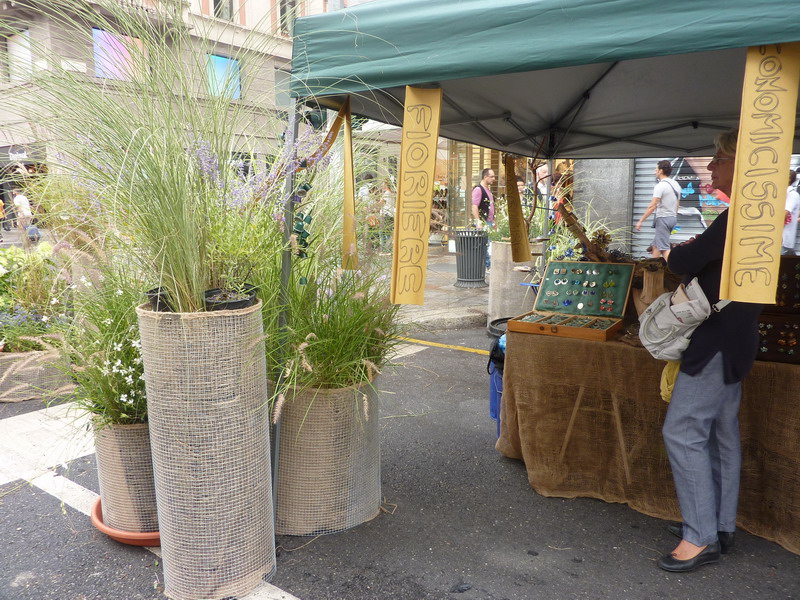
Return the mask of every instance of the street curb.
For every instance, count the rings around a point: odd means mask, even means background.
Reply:
[[[422,314],[410,315],[409,319],[404,319],[403,327],[410,331],[426,331],[449,330],[486,325],[488,312],[478,307],[457,310],[441,309],[432,310]]]

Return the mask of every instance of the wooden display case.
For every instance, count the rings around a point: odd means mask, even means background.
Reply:
[[[610,339],[622,328],[622,320],[629,296],[634,266],[629,263],[613,263],[554,261],[548,264],[537,295],[534,310],[509,320],[507,327],[509,331],[603,341]]]
[[[759,347],[755,358],[762,361],[800,364],[800,256],[782,256],[780,262],[775,304],[766,304],[759,319]]]
[[[776,314],[769,314],[765,312],[759,318],[759,348],[756,356],[757,360],[795,364],[800,364],[800,319],[798,315]]]
[[[800,256],[782,256],[780,260],[775,304],[769,304],[764,306],[764,313],[769,314],[792,314],[796,315],[800,314]]]

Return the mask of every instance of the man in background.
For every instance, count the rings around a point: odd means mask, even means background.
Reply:
[[[474,223],[478,228],[491,229],[494,227],[494,215],[495,211],[494,200],[490,187],[496,181],[496,176],[492,168],[484,168],[481,173],[481,180],[478,185],[473,188],[472,193],[472,214]],[[487,237],[487,248],[485,265],[487,270],[490,268],[491,262],[489,241]]]
[[[795,249],[798,216],[800,216],[800,195],[797,190],[795,184],[797,176],[796,172],[789,170],[789,185],[787,189],[787,194],[785,206],[785,216],[784,227],[782,237],[782,244],[781,255],[796,256]]]
[[[649,216],[655,212],[654,222],[655,236],[651,249],[651,254],[654,259],[662,257],[667,261],[671,247],[670,240],[671,233],[677,222],[677,217],[681,194],[681,188],[679,184],[669,177],[673,168],[669,160],[660,160],[657,165],[655,172],[657,183],[654,189],[652,200],[642,216],[636,224],[636,230],[640,231],[643,223]]]
[[[33,215],[32,212],[30,202],[20,189],[13,189],[13,203],[17,219],[17,226],[24,233],[31,224]]]

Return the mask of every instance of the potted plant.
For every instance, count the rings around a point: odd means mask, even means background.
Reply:
[[[361,271],[343,271],[335,267],[336,261],[313,253],[309,261],[296,260],[292,276],[288,329],[284,332],[282,360],[274,367],[282,369],[274,396],[273,420],[280,423],[280,453],[277,459],[276,533],[293,535],[313,535],[345,530],[378,515],[381,499],[380,474],[379,411],[375,380],[397,340],[397,307],[388,303],[388,279],[381,268],[362,263]]]
[[[66,284],[60,277],[61,269],[53,255],[53,247],[45,241],[34,248],[23,249],[11,247],[0,250],[0,402],[17,402],[68,393],[72,388],[72,381],[58,369],[60,334],[67,321],[63,306],[63,301]]]
[[[100,496],[93,521],[96,527],[119,541],[141,545],[158,545],[159,541],[156,501],[147,417],[146,395],[137,321],[134,308],[141,296],[141,279],[123,267],[112,263],[103,265],[91,285],[84,285],[74,290],[75,319],[66,330],[63,351],[66,366],[77,385],[71,397],[75,406],[91,415],[94,432]]]

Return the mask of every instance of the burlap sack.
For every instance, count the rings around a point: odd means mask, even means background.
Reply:
[[[165,594],[178,600],[215,599],[243,596],[275,572],[275,557],[270,470],[266,366],[260,303],[242,310],[189,313],[152,312],[147,305],[137,308],[142,348],[165,581]]]
[[[372,385],[365,384],[357,388],[289,390],[280,410],[280,453],[278,462],[276,532],[283,535],[319,535],[345,530],[372,519],[379,513],[381,500],[381,482],[377,395]]]
[[[112,528],[128,532],[158,532],[158,523],[149,434],[147,423],[128,425],[108,425],[95,430],[95,444],[103,519],[104,524]]]

